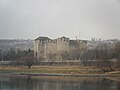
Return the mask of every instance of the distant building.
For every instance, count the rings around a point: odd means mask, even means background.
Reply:
[[[60,60],[64,59],[62,57],[62,55],[65,55],[69,53],[70,54],[71,52],[79,50],[79,51],[84,49],[87,48],[87,41],[83,40],[70,40],[69,38],[63,37],[65,36],[55,39],[51,39],[47,37],[43,37],[42,36],[38,37],[36,40],[35,38],[34,47],[34,55],[37,60],[44,59],[51,59]]]

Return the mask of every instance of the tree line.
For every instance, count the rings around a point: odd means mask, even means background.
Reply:
[[[20,65],[25,66],[27,66],[29,70],[34,63],[34,57],[33,50],[30,49],[26,50],[17,50],[16,52],[16,50],[12,48],[9,50],[5,50],[7,51],[0,50],[0,60],[3,61],[10,61],[9,65],[20,66]]]
[[[118,64],[120,68],[120,42],[116,42],[118,43],[115,43],[113,47],[109,47],[107,44],[103,44],[99,45],[95,48],[94,49],[82,48],[75,49],[69,52],[64,52],[60,54],[49,54],[48,57],[52,60],[56,60],[57,57],[61,57],[59,58],[64,61],[65,60],[81,60],[84,65],[85,65],[85,62],[91,60],[101,61],[102,60],[101,64],[105,66],[109,66],[113,65],[109,63],[111,62],[107,62],[112,59],[115,60],[115,59],[119,61],[118,62],[117,64]],[[3,51],[5,50],[0,50],[0,60],[3,61],[17,61],[19,64],[19,61],[24,61],[25,64],[29,66],[32,64],[34,59],[35,59],[34,57],[33,50],[30,49],[26,50],[17,50],[17,51],[14,49],[9,49],[11,50]],[[100,64],[99,62],[98,65]],[[58,55],[60,56],[57,56]]]
[[[11,61],[16,60],[22,57],[26,56],[34,51],[30,50],[32,49],[24,50],[16,50],[12,48],[9,50],[5,50],[5,51],[1,49],[0,52],[0,60],[3,61],[1,60],[6,61]]]

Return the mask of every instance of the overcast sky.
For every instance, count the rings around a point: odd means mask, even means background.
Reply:
[[[105,39],[118,38],[120,38],[120,0],[0,0],[0,39],[7,39],[5,38],[14,39],[34,39],[41,35],[43,36],[47,36],[51,38],[55,38],[63,36],[69,37],[73,39],[75,39],[77,35],[79,38],[79,30],[80,32],[80,39],[90,39],[93,37]]]

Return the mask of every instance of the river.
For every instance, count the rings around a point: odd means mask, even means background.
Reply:
[[[101,78],[81,78],[73,77],[75,78],[67,77],[50,77],[42,76],[38,77],[22,76],[0,76],[0,90],[120,90],[120,82],[118,81],[114,81],[109,79]]]

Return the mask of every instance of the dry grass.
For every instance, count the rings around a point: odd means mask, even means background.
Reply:
[[[11,71],[20,72],[24,72],[39,73],[53,73],[68,74],[102,74],[105,72],[101,72],[103,71],[98,68],[94,67],[90,67],[76,66],[32,66],[31,69],[26,69],[28,68],[24,66],[18,67],[9,66],[7,67],[0,67],[0,71]]]

